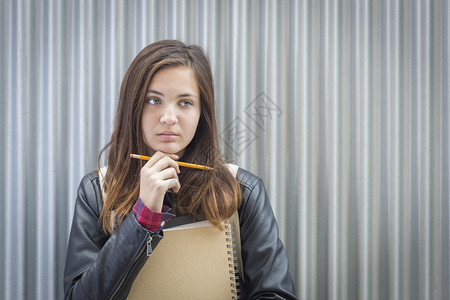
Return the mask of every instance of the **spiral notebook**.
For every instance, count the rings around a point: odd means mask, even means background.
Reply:
[[[129,295],[127,299],[239,299],[238,287],[236,283],[237,276],[235,265],[236,261],[231,226],[225,222],[225,230],[222,231],[207,221],[201,221],[164,229],[164,237],[155,248],[135,280]]]

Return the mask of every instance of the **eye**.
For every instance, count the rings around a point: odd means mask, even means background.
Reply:
[[[192,106],[193,104],[191,101],[187,100],[182,100],[180,103],[181,106],[186,107]]]
[[[148,97],[147,102],[150,104],[159,104],[161,103],[160,99],[153,97],[149,98]]]

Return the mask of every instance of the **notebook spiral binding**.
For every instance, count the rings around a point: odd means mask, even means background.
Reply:
[[[231,224],[226,223],[225,226],[226,230],[225,234],[228,236],[226,240],[229,244],[227,244],[227,251],[230,270],[230,285],[232,288],[232,292],[233,296],[232,299],[241,299],[239,287],[239,277],[237,261],[235,246],[235,240],[232,235],[232,228]]]

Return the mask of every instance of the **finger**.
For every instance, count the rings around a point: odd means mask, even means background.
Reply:
[[[161,171],[168,168],[172,168],[176,170],[177,174],[180,173],[180,168],[176,161],[171,158],[167,156],[165,156],[158,160],[153,166],[154,169],[158,171]]]
[[[163,193],[168,189],[167,185],[170,180],[174,179],[179,181],[179,179],[176,170],[173,168],[168,168],[158,172],[144,172],[147,173],[144,177],[141,171],[141,185],[144,189],[144,187],[149,187],[153,190],[159,191],[159,193]]]
[[[161,172],[154,172],[151,174],[146,174],[149,176],[141,176],[140,196],[146,205],[150,207],[155,205],[155,203],[159,203],[158,199],[162,201],[164,195],[169,189],[173,187],[178,190],[180,186],[178,176],[174,168],[163,169]]]
[[[147,167],[151,167],[156,164],[159,160],[165,156],[163,152],[157,151],[152,155],[150,159],[147,163],[146,165]]]
[[[179,189],[180,191],[181,186],[180,181],[179,183],[178,179],[169,179],[171,180],[167,180],[168,185],[168,189],[166,190],[172,189],[173,192],[178,193]]]
[[[158,151],[151,157],[151,159],[143,166],[147,168],[151,168],[156,165],[156,164],[162,160],[166,164],[159,164],[157,170],[161,170],[170,166],[171,166],[178,170],[178,174],[179,172],[179,167],[175,160],[179,158],[178,155],[174,154],[168,154]]]
[[[178,180],[178,176],[177,171],[173,168],[167,168],[161,171],[156,175],[158,180],[164,181],[167,180],[174,179]]]

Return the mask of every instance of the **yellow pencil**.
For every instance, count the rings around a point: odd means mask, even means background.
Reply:
[[[188,163],[184,162],[176,161],[177,164],[184,167],[199,169],[206,170],[213,170],[213,168],[206,166],[196,164]],[[135,154],[130,154],[130,157],[133,158],[144,160],[149,160],[152,158],[149,156],[147,156]]]

